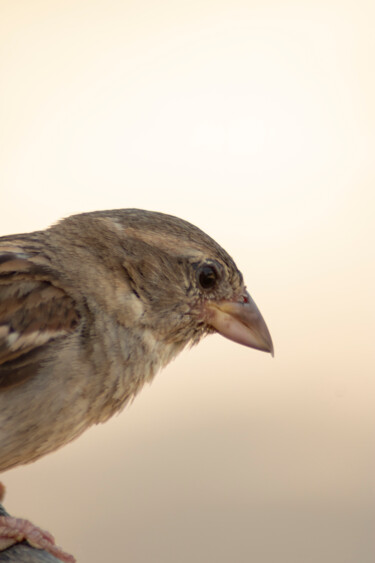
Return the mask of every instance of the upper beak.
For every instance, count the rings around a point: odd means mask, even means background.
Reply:
[[[223,301],[218,303],[210,302],[206,304],[207,316],[207,323],[214,327],[220,334],[229,339],[246,346],[271,353],[272,357],[274,354],[273,343],[267,326],[259,310],[246,290],[239,301]]]

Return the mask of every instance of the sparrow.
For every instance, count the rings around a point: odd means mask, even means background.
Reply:
[[[0,472],[33,461],[75,439],[91,425],[102,423],[124,408],[156,373],[187,346],[197,344],[204,336],[216,332],[240,344],[273,354],[272,340],[264,320],[247,290],[241,273],[228,253],[209,236],[187,221],[163,213],[134,209],[120,209],[79,214],[66,218],[45,230],[0,238]],[[6,517],[0,517],[0,547],[15,538],[7,529]],[[32,542],[21,524],[20,537]]]

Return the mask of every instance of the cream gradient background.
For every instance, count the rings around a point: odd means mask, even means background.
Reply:
[[[230,1],[0,0],[0,234],[40,229],[68,214],[90,210],[129,207],[153,209],[179,215],[206,230],[233,255],[272,332],[276,351],[275,359],[213,335],[193,350],[184,353],[155,379],[126,411],[102,427],[95,427],[74,443],[32,465],[1,475],[7,487],[6,509],[53,531],[59,543],[76,555],[80,563],[118,562],[137,563],[372,563],[375,559],[375,431],[374,178],[375,118],[374,3],[370,1]]]

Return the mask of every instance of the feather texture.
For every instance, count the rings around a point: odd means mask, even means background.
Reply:
[[[79,315],[76,310],[73,299],[62,290],[51,283],[51,274],[46,267],[34,263],[32,256],[21,253],[15,247],[14,252],[7,244],[7,250],[0,253],[0,389],[8,388],[19,384],[33,375],[36,371],[41,358],[42,348],[48,346],[54,340],[74,331],[79,322]]]

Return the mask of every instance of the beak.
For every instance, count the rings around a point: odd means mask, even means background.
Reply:
[[[207,313],[206,322],[214,328],[223,336],[240,344],[267,352],[274,356],[274,352],[272,340],[266,324],[259,310],[246,290],[238,301],[223,301],[218,303],[210,302],[206,304],[206,309]]]

